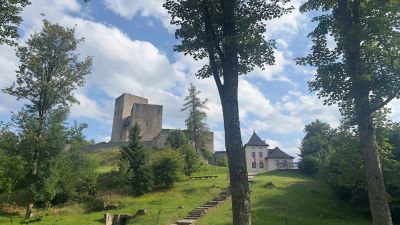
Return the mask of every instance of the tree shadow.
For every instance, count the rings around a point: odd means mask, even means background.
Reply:
[[[325,184],[319,181],[314,180],[295,171],[276,171],[258,175],[263,177],[276,176],[298,179],[293,184],[288,181],[287,186],[281,187],[277,186],[267,185],[269,180],[263,179],[256,180],[252,185],[253,192],[252,193],[252,220],[253,224],[271,225],[286,225],[290,224],[303,225],[319,224],[330,225],[370,225],[371,221],[369,217],[364,214],[361,210],[355,208],[348,203],[337,199],[330,188]]]

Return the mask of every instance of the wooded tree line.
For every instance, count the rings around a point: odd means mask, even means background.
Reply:
[[[348,123],[344,122],[337,128],[333,128],[328,124],[317,120],[305,126],[304,130],[306,134],[301,143],[301,160],[299,164],[299,170],[306,174],[325,181],[334,189],[336,194],[342,199],[350,202],[362,211],[369,212],[368,191],[365,170],[365,166],[359,149],[360,145],[359,140],[359,136],[356,129]],[[400,222],[400,123],[389,121],[380,116],[375,119],[377,126],[377,136],[378,150],[382,164],[383,175],[391,211],[394,222]]]

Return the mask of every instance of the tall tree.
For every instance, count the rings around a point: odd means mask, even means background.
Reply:
[[[21,16],[19,14],[25,6],[29,4],[29,0],[2,0],[0,4],[0,45],[5,44],[12,45],[16,45],[15,39],[19,36],[17,31],[18,27],[22,20]]]
[[[150,187],[149,183],[151,178],[147,176],[145,172],[146,156],[144,147],[142,143],[140,133],[140,126],[136,123],[129,131],[128,144],[121,147],[121,160],[128,162],[128,171],[131,175],[131,182],[133,191],[135,195],[141,195],[148,191]]]
[[[241,136],[240,128],[238,102],[238,87],[239,75],[248,73],[256,67],[262,67],[274,64],[275,59],[273,53],[275,45],[273,40],[266,40],[264,34],[266,30],[266,21],[290,12],[291,8],[283,8],[289,0],[275,0],[270,2],[262,0],[167,0],[164,6],[172,17],[171,24],[177,26],[176,37],[182,41],[173,50],[187,54],[197,60],[208,58],[209,63],[196,73],[199,78],[213,77],[218,90],[221,102],[224,120],[225,138],[225,146],[227,151],[230,176],[230,185],[232,192],[233,225],[246,225],[251,224],[250,209],[250,197],[245,159]]]
[[[207,109],[206,102],[207,104],[207,99],[203,100],[200,99],[199,95],[201,92],[197,90],[193,84],[191,84],[188,90],[189,92],[188,96],[185,97],[185,102],[181,111],[188,111],[188,116],[185,122],[188,132],[189,130],[188,136],[189,140],[193,142],[196,152],[198,153],[200,148],[204,148],[207,140],[206,131],[208,131],[208,126],[205,122],[207,115],[204,109]]]
[[[343,115],[351,119],[357,126],[360,143],[360,148],[365,166],[370,207],[374,225],[391,225],[392,223],[382,172],[381,163],[379,158],[373,117],[373,113],[385,107],[392,99],[400,97],[400,2],[396,0],[348,0],[320,1],[310,0],[303,4],[301,8],[302,12],[322,9],[322,15],[317,16],[312,20],[319,22],[314,31],[309,34],[313,41],[312,52],[307,56],[298,60],[299,64],[306,64],[317,67],[317,73],[315,79],[308,83],[311,91],[317,91],[319,96],[326,98],[325,103],[329,105],[338,104]],[[336,44],[335,48],[328,48],[327,39],[329,35],[333,37]]]
[[[27,208],[26,216],[30,218],[33,214],[33,195],[32,191],[36,185],[38,170],[40,166],[40,157],[46,153],[43,147],[49,140],[45,138],[45,134],[49,128],[46,123],[53,114],[58,111],[68,111],[70,104],[78,102],[72,94],[75,89],[84,85],[84,79],[85,75],[89,74],[92,62],[91,57],[87,57],[81,61],[81,57],[77,51],[77,45],[84,39],[77,39],[73,28],[65,28],[57,24],[52,24],[48,21],[44,19],[44,25],[42,30],[31,35],[27,42],[26,46],[17,47],[17,56],[20,61],[20,66],[16,73],[17,80],[13,85],[3,90],[4,92],[17,97],[18,100],[23,99],[27,101],[23,110],[31,118],[30,123],[33,123],[35,138],[33,151],[30,160],[30,173],[31,180],[29,183],[30,197],[29,204]]]

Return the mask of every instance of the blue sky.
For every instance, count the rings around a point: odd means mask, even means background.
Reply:
[[[193,74],[207,61],[195,61],[188,56],[173,52],[172,48],[177,42],[174,37],[174,27],[169,25],[169,16],[162,7],[163,0],[94,0],[84,4],[82,0],[32,0],[32,4],[24,9],[22,16],[24,20],[20,28],[20,43],[24,43],[31,33],[40,29],[44,18],[68,27],[76,27],[77,35],[86,39],[78,48],[82,55],[90,55],[94,57],[92,72],[86,79],[86,86],[74,92],[81,104],[72,106],[69,121],[88,122],[89,128],[85,131],[87,138],[100,142],[109,140],[111,133],[114,99],[125,92],[148,98],[150,103],[164,105],[163,128],[184,128],[185,114],[180,111],[189,84],[194,83],[201,92],[203,98],[208,98],[208,123],[211,131],[214,131],[215,150],[224,150],[224,138],[221,107],[217,91],[212,79],[198,80]],[[265,38],[277,40],[276,65],[267,67],[263,70],[256,68],[254,72],[241,77],[239,87],[239,105],[243,142],[246,144],[254,128],[262,139],[266,139],[271,146],[278,146],[294,156],[298,153],[298,147],[303,136],[304,125],[318,118],[335,126],[339,124],[340,116],[336,107],[324,106],[314,93],[309,93],[306,82],[314,77],[314,69],[295,65],[293,58],[306,55],[311,44],[306,35],[312,30],[311,15],[301,13],[297,10],[302,0],[295,0],[291,3],[296,8],[291,14],[268,22]],[[0,89],[9,86],[15,79],[15,71],[19,63],[12,47],[0,46]],[[14,97],[0,93],[0,120],[8,121],[12,111],[18,111],[24,102],[17,102]],[[400,109],[397,101],[392,103],[392,118],[397,121],[400,117]]]

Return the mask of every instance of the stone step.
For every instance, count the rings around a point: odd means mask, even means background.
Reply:
[[[201,217],[199,216],[187,216],[183,219],[192,220],[197,220]]]
[[[199,216],[199,217],[205,214],[201,213],[189,213],[188,216]]]
[[[182,219],[176,222],[177,225],[191,225],[195,223],[196,221],[197,220],[189,219]]]
[[[195,223],[201,216],[205,215],[210,208],[213,208],[225,202],[225,201],[230,195],[230,191],[231,190],[227,189],[223,191],[222,191],[215,197],[210,201],[208,201],[204,204],[201,206],[196,208],[190,212],[188,214],[185,218],[178,221],[174,224],[172,225],[191,225]]]
[[[216,205],[208,205],[206,204],[201,207],[204,207],[212,208]]]

